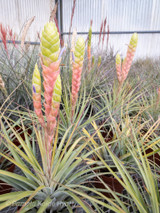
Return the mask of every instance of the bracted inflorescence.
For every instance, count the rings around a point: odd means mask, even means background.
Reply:
[[[81,37],[79,37],[76,43],[75,47],[74,56],[74,60],[72,64],[72,95],[71,99],[72,109],[72,119],[75,111],[75,107],[77,100],[79,90],[81,82],[81,75],[83,64],[84,57],[85,45],[84,39]]]
[[[98,62],[97,66],[100,67],[102,60],[101,56],[98,57]]]
[[[52,155],[52,147],[53,141],[56,125],[56,118],[59,112],[59,108],[61,99],[61,85],[60,70],[60,66],[61,56],[65,48],[62,49],[60,54],[60,41],[56,26],[53,22],[48,22],[44,27],[41,38],[41,59],[43,71],[43,75],[44,81],[43,83],[44,87],[44,92],[45,104],[44,102],[45,109],[45,113],[47,122],[45,123],[42,112],[41,99],[41,80],[39,71],[37,65],[36,65],[34,70],[32,83],[33,85],[33,102],[35,111],[38,117],[40,123],[44,129],[44,145],[46,152],[46,157],[48,165],[48,172],[50,173],[52,168],[50,167],[51,163]]]
[[[32,82],[33,90],[33,103],[35,112],[38,118],[41,125],[44,126],[44,120],[42,112],[41,99],[41,78],[39,70],[37,65],[36,63],[35,68],[33,74]]]
[[[74,29],[73,32],[72,36],[71,47],[70,58],[70,62],[72,65],[73,60],[73,56],[75,49],[75,44],[77,33],[76,29]]]
[[[121,66],[121,58],[119,54],[117,54],[116,57],[116,67],[117,75],[119,83],[121,83],[122,79],[122,75]]]
[[[45,104],[44,102],[45,109],[45,113],[47,122],[46,126],[45,124],[42,112],[41,99],[41,79],[39,71],[37,66],[36,64],[35,69],[33,75],[33,98],[34,108],[39,120],[40,124],[44,127],[45,127],[45,139],[47,149],[51,149],[51,145],[47,145],[52,143],[55,127],[56,129],[56,118],[58,114],[61,97],[61,90],[60,67],[60,62],[62,53],[64,49],[63,47],[61,54],[60,51],[60,45],[59,34],[57,31],[56,25],[52,22],[48,22],[44,27],[41,38],[41,59],[42,63],[43,73],[44,83],[43,81],[44,88],[44,92]]]
[[[59,34],[57,30],[56,25],[52,22],[48,22],[44,27],[41,38],[41,50],[42,64],[43,72],[44,84],[43,82],[44,87],[45,109],[45,113],[47,118],[47,120],[51,110],[52,95],[54,86],[57,78],[60,73],[60,61],[59,57],[60,49],[60,43]]]
[[[52,96],[51,110],[48,118],[48,126],[49,130],[47,131],[49,131],[52,138],[53,132],[56,126],[56,118],[58,114],[59,110],[59,109],[61,98],[62,91],[61,86],[61,79],[59,74],[55,83],[54,90]],[[52,139],[51,137],[51,141],[52,141]]]
[[[95,56],[92,56],[92,61],[91,66],[93,69],[95,62]]]
[[[126,56],[124,60],[123,59],[122,67],[121,64],[121,59],[119,55],[120,54],[117,54],[116,59],[116,67],[118,80],[121,85],[122,85],[125,80],[126,79],[130,69],[133,59],[136,49],[138,41],[138,37],[137,33],[134,33],[131,38],[130,43],[128,46],[128,48]]]
[[[130,43],[128,47],[128,48],[125,60],[123,62],[122,67],[123,81],[126,79],[132,63],[133,59],[136,49],[138,41],[138,37],[137,33],[134,33],[131,38]]]

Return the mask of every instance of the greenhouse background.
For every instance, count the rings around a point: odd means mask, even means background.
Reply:
[[[84,213],[160,213],[160,11],[160,0],[0,0],[0,213]]]
[[[160,53],[159,51],[160,47],[160,16],[159,12],[160,4],[160,0],[75,0],[75,7],[71,32],[76,27],[78,33],[82,33],[86,39],[91,19],[93,22],[92,29],[93,33],[92,46],[94,51],[98,49],[99,35],[101,24],[106,18],[106,33],[103,48],[103,50],[107,49],[107,32],[109,29],[109,36],[108,49],[112,48],[115,52],[119,51],[124,57],[132,32],[138,32],[139,36],[139,44],[137,50],[136,57],[159,57]],[[28,32],[26,40],[31,41],[38,41],[37,33],[41,31],[45,23],[49,20],[50,12],[54,7],[57,0],[0,0],[0,7],[4,9],[0,12],[0,22],[5,26],[9,26],[18,36],[17,40],[21,40],[21,30],[27,20],[35,15],[35,19]],[[66,43],[68,35],[74,1],[72,0],[58,0],[58,5],[57,16],[60,30]],[[6,13],[8,14],[6,19]]]

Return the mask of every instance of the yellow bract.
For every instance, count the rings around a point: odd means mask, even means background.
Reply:
[[[117,66],[119,64],[121,64],[121,58],[119,54],[117,54],[116,57],[116,62]]]
[[[133,48],[137,47],[138,39],[138,34],[136,33],[134,33],[131,38],[130,42],[130,46],[134,47]]]
[[[54,22],[48,22],[44,27],[43,32],[42,30],[41,43],[41,50],[43,62],[44,65],[49,66],[49,64],[58,60],[60,49],[60,43],[59,34],[57,30],[57,28]]]
[[[60,103],[61,99],[62,90],[61,85],[61,80],[60,75],[58,75],[54,88],[54,89],[52,97],[52,104],[53,106],[55,102],[56,102]]]
[[[35,68],[33,74],[32,80],[32,84],[34,87],[36,91],[34,92],[39,93],[41,92],[41,78],[39,70],[37,65],[36,63]]]
[[[83,37],[79,37],[76,43],[75,48],[74,54],[75,56],[75,62],[81,64],[80,62],[82,62],[84,58],[85,44]]]

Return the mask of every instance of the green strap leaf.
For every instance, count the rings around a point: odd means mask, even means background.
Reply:
[[[48,196],[42,204],[37,213],[44,213],[44,212],[49,205],[52,201],[50,197]]]
[[[5,195],[4,194],[6,201],[0,204],[0,210],[1,210],[13,204],[18,201],[31,195],[34,191],[27,191],[23,192],[17,192],[9,193]],[[3,195],[2,196],[3,198]]]

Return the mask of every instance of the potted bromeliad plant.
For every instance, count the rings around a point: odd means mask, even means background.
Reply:
[[[84,77],[87,71],[86,72],[84,64],[85,44],[84,39],[80,36],[77,40],[76,38],[76,32],[74,31],[72,36],[71,47],[71,51],[65,53],[70,56],[67,62],[64,59],[63,63],[66,62],[66,64],[70,64],[70,66],[62,66],[62,76],[61,74],[62,82],[62,87],[63,89],[62,94],[62,98],[60,116],[60,134],[63,135],[64,133],[68,128],[68,127],[72,125],[71,131],[77,124],[77,130],[75,134],[74,133],[74,137],[76,137],[76,133],[80,134],[79,133],[83,127],[85,127],[90,124],[90,122],[94,119],[96,119],[97,115],[94,115],[92,118],[90,111],[90,107],[91,99],[93,99],[90,94],[93,87],[93,82],[86,85],[86,80]],[[90,88],[90,92],[88,88],[88,86]],[[67,58],[66,56],[63,58]],[[89,76],[89,71],[88,74]]]
[[[128,213],[132,212],[157,213],[159,212],[160,202],[160,196],[159,173],[159,168],[148,159],[142,141],[145,139],[141,138],[137,138],[133,128],[132,130],[132,134],[134,143],[130,143],[126,144],[126,149],[128,149],[128,153],[132,156],[132,160],[133,164],[132,168],[126,166],[123,160],[118,158],[113,152],[108,145],[105,144],[105,147],[108,152],[109,157],[111,158],[114,165],[117,169],[118,172],[113,171],[109,164],[105,160],[101,158],[100,160],[103,165],[103,168],[106,168],[113,176],[116,180],[122,186],[124,190],[121,194],[116,193],[114,189],[111,191],[108,187],[107,183],[104,182],[103,178],[99,178],[100,183],[103,184],[103,193],[109,191],[113,198],[117,200],[117,205],[122,209],[116,212],[123,212]],[[159,144],[159,136],[151,143]],[[94,148],[96,154],[99,158],[99,151]],[[121,195],[119,199],[117,195]],[[105,200],[107,203],[107,196]],[[102,198],[104,202],[104,198]]]
[[[41,58],[44,92],[44,111],[42,110],[41,95],[41,75],[36,63],[32,82],[33,90],[33,103],[35,112],[38,118],[38,123],[33,119],[33,124],[32,136],[25,131],[25,127],[23,121],[21,119],[21,126],[24,133],[23,137],[19,134],[7,120],[7,119],[4,115],[3,118],[23,149],[22,149],[14,144],[9,134],[2,121],[1,122],[2,131],[1,134],[2,142],[7,144],[12,156],[8,156],[1,152],[0,155],[18,167],[22,171],[18,174],[12,173],[8,171],[0,170],[0,179],[6,179],[6,182],[15,188],[15,192],[8,193],[4,196],[0,196],[0,211],[9,205],[13,205],[20,201],[19,212],[26,212],[32,209],[32,212],[59,211],[66,211],[73,212],[72,209],[79,205],[87,212],[91,212],[92,207],[85,200],[89,198],[90,202],[93,203],[94,199],[85,194],[90,189],[82,185],[94,174],[90,172],[94,169],[90,169],[82,162],[90,155],[92,151],[86,151],[87,141],[84,141],[84,136],[80,135],[73,139],[73,136],[76,131],[76,127],[78,124],[71,130],[72,126],[67,129],[62,137],[59,138],[59,122],[57,118],[59,112],[62,90],[60,71],[60,67],[61,57],[59,35],[56,26],[53,22],[49,22],[44,27],[41,38]],[[75,62],[73,66],[72,95],[71,119],[74,116],[78,90],[79,90],[79,80],[83,62],[84,46],[84,42],[82,38],[79,38],[75,48]]]
[[[130,69],[136,48],[138,39],[137,35],[136,33],[132,35],[128,48],[126,57],[121,66],[121,59],[119,54],[117,54],[116,59],[116,67],[118,80],[119,84],[118,88],[114,88],[106,94],[103,94],[100,89],[101,99],[99,104],[99,108],[102,112],[101,118],[101,122],[98,128],[94,121],[93,126],[96,131],[95,136],[98,136],[98,140],[93,138],[93,144],[95,149],[98,149],[99,146],[103,146],[96,152],[99,153],[99,157],[95,156],[89,163],[98,165],[102,167],[101,161],[98,162],[97,160],[103,159],[116,173],[117,169],[114,165],[105,146],[109,146],[110,148],[117,157],[123,160],[126,165],[132,164],[132,159],[131,155],[127,151],[126,144],[130,143],[130,125],[133,124],[138,134],[140,133],[141,126],[139,122],[139,116],[132,113],[137,110],[139,105],[136,103],[141,93],[136,93],[135,90],[128,90],[124,84],[126,78]],[[120,193],[123,191],[123,187],[112,175],[106,168],[102,168],[98,171],[102,174],[101,177],[106,184],[113,190]],[[96,178],[98,186],[103,188],[103,184]],[[86,135],[92,137],[89,133],[85,130]],[[104,193],[109,197],[111,195]]]

